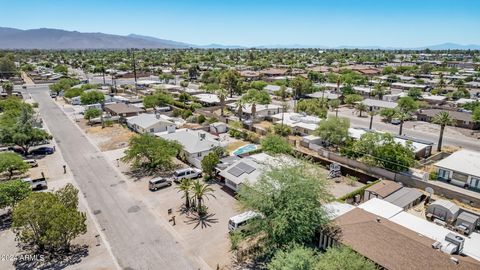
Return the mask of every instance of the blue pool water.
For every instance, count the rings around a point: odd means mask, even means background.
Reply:
[[[257,146],[254,144],[247,144],[249,145],[245,145],[241,147],[240,147],[234,151],[233,152],[232,154],[235,155],[240,155],[247,152],[253,151],[257,149]]]

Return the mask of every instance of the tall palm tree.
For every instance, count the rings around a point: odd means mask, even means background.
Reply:
[[[188,209],[190,208],[190,193],[192,190],[192,180],[190,179],[183,179],[180,184],[180,185],[176,187],[178,190],[178,192],[183,192],[183,194],[182,198],[185,198],[185,208]]]
[[[437,151],[440,152],[442,148],[442,144],[444,132],[446,125],[450,125],[454,122],[453,121],[449,113],[445,111],[442,111],[440,112],[434,116],[433,123],[440,125],[440,132],[439,139],[437,147]]]
[[[203,205],[202,205],[204,198],[208,198],[208,196],[215,197],[214,193],[213,195],[214,189],[210,187],[210,185],[202,183],[198,180],[197,180],[193,183],[192,190],[193,194],[197,201],[197,211],[200,216],[204,213],[202,207],[203,209]]]
[[[402,135],[403,130],[403,126],[404,122],[410,118],[410,114],[409,114],[406,112],[402,111],[398,111],[396,115],[396,116],[400,121],[399,135]]]
[[[221,111],[221,115],[223,118],[224,114],[224,111],[226,98],[228,94],[228,92],[224,89],[222,88],[217,90],[216,93],[220,101]]]
[[[355,109],[358,113],[359,111],[359,117],[362,117],[362,112],[366,112],[368,110],[368,106],[362,103],[358,103],[355,105]]]
[[[237,108],[236,106],[236,111],[239,118],[240,122],[242,122],[242,118],[243,110],[245,106],[245,101],[241,99],[240,99],[236,102]]]
[[[256,115],[256,103],[254,100],[251,104],[251,119],[250,130],[252,130]]]
[[[372,128],[373,122],[373,118],[377,113],[374,111],[372,110],[368,112],[368,113],[370,117],[369,129],[371,130]]]

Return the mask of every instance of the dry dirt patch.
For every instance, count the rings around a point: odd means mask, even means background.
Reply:
[[[130,138],[135,135],[135,133],[122,126],[118,124],[114,124],[113,126],[103,128],[100,126],[87,127],[85,131],[95,142],[99,147],[101,151],[107,151],[114,150],[127,147]]]

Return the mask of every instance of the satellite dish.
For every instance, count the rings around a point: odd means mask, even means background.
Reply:
[[[434,195],[434,191],[433,188],[429,187],[426,187],[425,190],[428,194],[429,193],[430,196]]]

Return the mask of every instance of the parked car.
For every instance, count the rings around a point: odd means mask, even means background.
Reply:
[[[23,161],[26,163],[31,167],[38,167],[38,164],[36,160],[34,159],[27,159]]]
[[[46,179],[44,178],[30,179],[32,178],[25,178],[21,180],[28,183],[29,183],[33,191],[34,190],[40,190],[48,188]]]
[[[51,92],[50,95],[51,98],[56,98],[57,96],[58,95],[54,92]]]
[[[391,124],[396,125],[402,124],[401,123],[401,121],[397,118],[395,118],[391,120]]]
[[[40,147],[38,148],[31,151],[30,150],[30,154],[37,155],[49,155],[54,153],[55,151],[56,150],[52,147]]]
[[[260,216],[261,215],[253,211],[248,211],[237,215],[230,218],[228,224],[228,230],[231,232],[238,229],[243,226],[245,225],[251,220]]]
[[[187,168],[185,169],[180,169],[175,171],[173,175],[174,182],[176,183],[180,183],[182,179],[191,179],[198,178],[202,176],[202,171],[196,168]]]
[[[161,188],[168,187],[172,185],[172,181],[165,179],[167,178],[158,177],[150,180],[149,181],[149,190],[154,191],[155,191]]]

